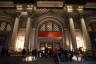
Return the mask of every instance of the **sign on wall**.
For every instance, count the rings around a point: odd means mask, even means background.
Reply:
[[[62,32],[38,32],[38,37],[62,37]]]

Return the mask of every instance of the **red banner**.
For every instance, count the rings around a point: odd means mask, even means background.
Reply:
[[[38,37],[62,37],[62,32],[38,32]]]

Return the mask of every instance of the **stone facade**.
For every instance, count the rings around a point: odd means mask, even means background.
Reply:
[[[3,47],[7,47],[16,51],[21,50],[24,48],[29,50],[30,51],[35,48],[38,48],[36,49],[40,50],[40,46],[41,44],[39,43],[43,42],[54,42],[58,41],[60,43],[60,47],[64,48],[65,49],[72,49],[70,50],[76,49],[80,47],[84,47],[82,48],[87,49],[91,48],[91,43],[90,38],[88,33],[89,29],[88,28],[91,22],[92,24],[94,18],[94,23],[96,20],[95,11],[87,11],[85,10],[81,13],[77,11],[71,12],[70,13],[68,12],[64,9],[51,9],[41,8],[41,9],[34,7],[35,8],[31,11],[19,11],[15,9],[1,9],[0,12],[0,22],[2,25],[2,22],[6,22],[10,24],[11,28],[11,30],[9,31],[1,31],[1,33],[10,32],[5,34],[9,34],[7,36],[3,36],[7,38],[5,42],[5,44],[1,44],[0,46],[1,48]],[[56,39],[48,37],[49,38],[41,38],[38,36],[38,32],[40,32],[39,29],[41,25],[48,22],[49,21],[51,21],[55,23],[60,26],[62,30],[57,32],[62,32],[62,35],[61,40],[58,40],[59,38]],[[47,47],[49,43],[46,43],[48,44],[45,44]],[[54,44],[56,43],[52,44],[52,45],[56,45]],[[47,32],[46,30],[45,32]],[[50,30],[49,32],[51,32]],[[52,39],[52,41],[50,40]]]

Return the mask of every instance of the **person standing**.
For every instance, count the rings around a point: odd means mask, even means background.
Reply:
[[[48,48],[45,48],[45,57],[48,57]]]
[[[22,51],[22,56],[25,56],[26,54],[26,50],[24,48]]]
[[[76,51],[75,49],[75,55],[77,59],[78,62],[79,60],[80,52],[78,48]]]
[[[33,60],[36,60],[38,54],[37,49],[33,49],[32,52]]]
[[[61,53],[60,49],[55,49],[54,53],[53,51],[53,56],[55,64],[59,64],[60,60],[60,57]]]
[[[81,59],[81,63],[82,62],[84,58],[84,54],[83,49],[81,46],[79,49]]]

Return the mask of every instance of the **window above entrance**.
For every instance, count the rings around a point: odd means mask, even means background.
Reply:
[[[62,30],[61,31],[61,26],[59,26],[59,25],[55,23],[50,21],[51,22],[47,22],[43,24],[39,27],[39,31],[42,32],[61,32]]]

